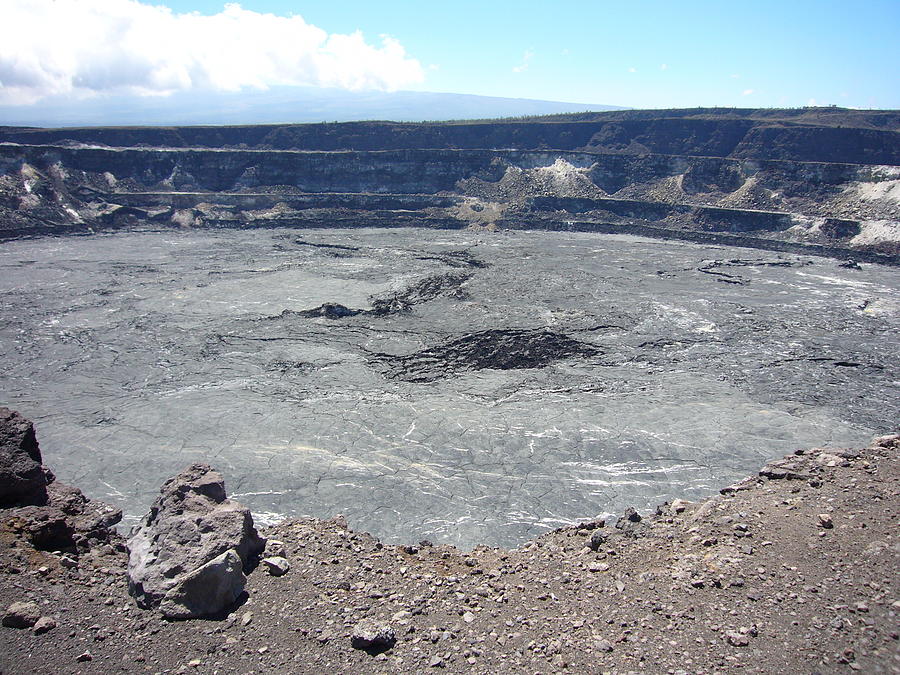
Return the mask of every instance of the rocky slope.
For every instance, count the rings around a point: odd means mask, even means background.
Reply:
[[[128,595],[125,542],[116,538],[67,552],[46,550],[10,525],[11,510],[0,511],[0,610],[4,610],[0,636],[0,673],[213,672],[574,672],[720,673],[732,672],[900,673],[900,596],[896,518],[900,504],[899,435],[880,437],[864,450],[837,448],[800,450],[700,504],[677,500],[643,516],[629,510],[616,523],[590,522],[549,533],[515,550],[480,547],[469,553],[427,543],[387,547],[367,534],[353,532],[340,515],[330,521],[294,520],[266,530],[266,554],[278,556],[249,574],[245,595],[214,620],[170,621],[157,610],[139,609]],[[221,483],[192,472],[166,485],[160,504],[192,490],[222,500]]]
[[[0,129],[0,237],[130,227],[392,226],[545,228],[644,234],[895,261],[900,248],[900,125],[896,111],[702,109],[657,111],[619,111],[506,121],[412,124],[383,122],[239,127]]]

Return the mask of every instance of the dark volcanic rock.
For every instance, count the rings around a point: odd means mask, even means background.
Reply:
[[[337,319],[352,316],[359,314],[361,310],[349,308],[337,303],[326,303],[312,309],[295,312],[290,312],[306,317],[323,317],[329,319]],[[289,312],[289,310],[285,310],[283,314]]]
[[[47,487],[49,506],[60,511],[65,514],[67,522],[71,525],[75,543],[82,544],[85,540],[108,541],[111,535],[112,529],[122,518],[122,510],[98,500],[90,500],[79,489],[59,482],[55,481]]]
[[[387,377],[415,382],[426,382],[462,372],[486,369],[504,370],[530,368],[541,368],[559,360],[596,355],[600,351],[565,335],[545,330],[491,330],[472,333],[440,345],[409,355],[391,358]]]
[[[15,412],[2,408],[0,412],[0,506],[12,507],[0,513],[5,528],[28,541],[36,548],[45,550],[81,548],[88,549],[91,541],[110,541],[112,527],[121,520],[122,512],[102,502],[89,500],[79,489],[57,482],[52,472],[41,464],[41,454],[32,423]]]
[[[128,575],[130,592],[142,608],[159,606],[165,615],[175,618],[190,618],[214,614],[234,602],[242,590],[245,579],[242,572],[263,549],[266,542],[256,533],[249,509],[227,498],[222,476],[207,464],[194,464],[162,486],[160,496],[128,543],[129,553]]]
[[[412,284],[401,290],[384,297],[374,299],[371,313],[377,315],[386,315],[394,313],[407,311],[416,305],[424,303],[443,295],[466,296],[461,286],[473,276],[468,273],[448,273],[427,277]],[[453,262],[458,264],[457,259],[453,258]]]
[[[27,506],[14,509],[4,514],[3,521],[5,527],[28,541],[37,549],[45,550],[68,549],[75,545],[74,539],[75,529],[62,510],[48,506]]]
[[[32,504],[40,505],[47,502],[46,485],[53,480],[53,475],[42,467],[42,459],[32,423],[17,413],[6,408],[0,408],[0,506]]]

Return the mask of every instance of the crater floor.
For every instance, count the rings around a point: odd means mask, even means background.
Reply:
[[[514,545],[546,529],[630,506],[646,509],[666,499],[702,497],[798,447],[859,444],[894,427],[898,418],[898,277],[895,269],[868,264],[858,270],[829,259],[609,235],[538,232],[436,232],[417,229],[274,230],[137,233],[15,241],[0,248],[0,402],[36,421],[45,460],[63,481],[80,485],[89,496],[121,505],[132,523],[145,512],[162,482],[192,461],[209,461],[226,475],[229,494],[249,505],[258,519],[345,514],[350,524],[391,542]]]

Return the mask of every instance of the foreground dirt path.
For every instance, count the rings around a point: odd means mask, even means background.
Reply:
[[[221,619],[172,622],[136,608],[126,589],[123,552],[110,545],[74,560],[34,551],[5,532],[0,547],[0,611],[17,601],[33,601],[57,625],[40,635],[32,629],[0,628],[0,673],[188,672],[193,673],[592,672],[702,673],[747,672],[780,673],[900,673],[900,542],[896,536],[900,509],[900,441],[886,436],[864,450],[813,449],[768,465],[756,476],[703,503],[665,505],[654,516],[623,518],[618,527],[594,523],[553,532],[513,551],[483,548],[467,553],[444,546],[384,546],[368,535],[350,531],[342,520],[288,522],[264,532],[272,552],[282,548],[292,567],[284,577],[269,576],[262,566],[250,574],[245,602]],[[393,632],[395,643],[383,651],[354,649],[350,637],[366,619],[386,636]]]

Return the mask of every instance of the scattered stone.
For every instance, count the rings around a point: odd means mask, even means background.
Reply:
[[[383,651],[391,648],[396,642],[396,637],[395,632],[391,626],[371,619],[364,619],[355,625],[351,633],[351,646],[356,649],[365,650],[372,650]]]
[[[264,552],[267,557],[286,557],[286,552],[284,542],[277,540],[271,539],[266,541]]]
[[[597,529],[592,532],[587,545],[591,550],[596,551],[602,548],[608,538],[608,534],[601,529]]]
[[[735,631],[728,631],[725,635],[726,640],[730,645],[740,647],[749,646],[749,639],[748,635]]]
[[[684,512],[688,506],[689,506],[693,503],[687,500],[679,499],[674,499],[671,504],[671,508],[672,512],[676,514],[680,514]]]
[[[900,447],[900,434],[891,434],[889,435],[885,435],[874,438],[872,443],[873,447],[886,448],[896,448]]]
[[[625,510],[623,515],[623,519],[630,522],[635,523],[639,522],[643,519],[634,508],[630,507]]]
[[[62,567],[69,569],[74,569],[78,567],[78,561],[66,555],[61,555],[59,558],[59,562]]]
[[[261,563],[265,566],[267,571],[271,576],[278,577],[285,575],[290,569],[290,564],[288,560],[283,557],[277,556],[262,559]]]
[[[783,479],[788,480],[807,479],[809,476],[800,472],[798,465],[794,462],[792,458],[786,458],[769,463],[759,471],[759,476],[775,480]]]
[[[612,643],[605,639],[594,637],[594,649],[597,651],[604,652],[608,653],[613,651],[613,647]]]
[[[112,527],[121,519],[121,511],[103,503],[87,499],[80,490],[55,481],[54,475],[42,462],[41,454],[32,423],[17,413],[5,408],[0,408],[0,506],[11,509],[4,514],[5,526],[36,548],[43,550],[88,549],[92,540],[109,541]]]
[[[34,633],[39,635],[48,632],[58,626],[56,620],[51,617],[44,616],[38,619],[33,626]]]
[[[41,611],[37,604],[33,602],[14,602],[8,608],[2,619],[2,625],[6,627],[21,629],[30,628],[35,625],[41,616]]]
[[[821,452],[816,457],[816,462],[825,466],[832,467],[840,466],[845,461],[837,455],[825,452]]]
[[[820,526],[825,529],[831,529],[834,527],[833,522],[831,515],[824,513],[819,513],[818,516],[818,521]]]
[[[85,651],[76,657],[76,662],[89,662],[93,660],[93,656],[89,651]]]

